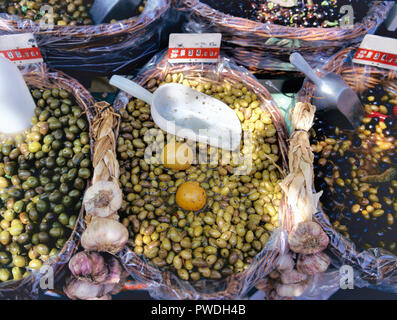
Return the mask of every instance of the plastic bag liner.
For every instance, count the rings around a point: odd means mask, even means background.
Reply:
[[[40,270],[34,271],[27,277],[20,280],[12,280],[0,283],[0,299],[37,299],[41,289],[47,289],[47,285],[52,284],[48,279],[52,274],[54,277],[54,285],[62,276],[64,268],[78,247],[79,238],[83,225],[83,207],[80,212],[73,231],[64,246],[56,257],[50,259]],[[21,71],[28,86],[40,89],[47,89],[58,88],[63,89],[71,93],[74,97],[77,103],[84,111],[89,124],[90,137],[92,134],[91,124],[95,114],[94,104],[94,100],[88,91],[74,79],[61,72],[49,70],[45,64],[31,64],[21,68]],[[91,148],[91,156],[93,151],[92,136],[90,140]],[[50,268],[43,268],[47,266]]]
[[[181,280],[173,273],[166,271],[161,271],[147,260],[134,252],[128,244],[119,255],[121,261],[132,277],[138,282],[146,284],[151,296],[158,299],[234,299],[243,297],[254,287],[257,282],[272,270],[280,254],[284,252],[286,245],[286,230],[285,225],[292,219],[281,203],[280,208],[280,227],[274,231],[267,245],[254,259],[250,267],[245,271],[221,280],[203,280],[193,283]],[[287,132],[283,118],[267,90],[258,83],[256,79],[243,68],[236,65],[228,58],[220,57],[218,64],[204,64],[200,63],[184,64],[172,64],[168,62],[167,56],[162,53],[153,58],[141,71],[134,81],[152,88],[156,83],[155,79],[164,80],[168,74],[179,74],[184,79],[220,83],[227,81],[232,84],[242,82],[250,90],[256,93],[261,103],[261,107],[269,111],[272,116],[274,124],[277,130],[281,157],[280,165],[285,171],[287,167],[286,155],[287,151]],[[124,93],[120,93],[116,99],[114,106],[116,110],[126,107],[130,98]]]
[[[278,74],[296,70],[289,62],[289,57],[292,52],[299,51],[312,66],[322,66],[326,60],[343,48],[359,43],[367,33],[373,33],[386,17],[394,1],[375,1],[366,16],[361,22],[356,23],[350,28],[335,27],[331,28],[298,28],[258,22],[243,18],[235,17],[221,12],[197,0],[179,0],[178,6],[180,10],[185,12],[189,21],[184,27],[187,32],[222,32],[222,49],[240,64],[257,73]]]
[[[34,33],[39,48],[46,61],[52,68],[69,72],[78,72],[79,77],[85,74],[100,76],[120,71],[124,68],[133,68],[143,60],[148,59],[159,50],[162,32],[165,27],[163,21],[166,17],[166,13],[170,7],[171,0],[151,0],[146,3],[144,11],[138,16],[111,24],[106,24],[86,26],[60,26],[56,25],[47,30],[44,24],[42,28],[39,23],[31,20],[22,20],[17,16],[11,16],[0,12],[0,34],[21,33],[29,32]]]
[[[384,291],[397,292],[397,257],[383,248],[372,248],[360,252],[356,248],[355,244],[343,236],[333,227],[323,209],[319,207],[319,212],[315,214],[315,219],[323,228],[330,238],[329,250],[333,257],[333,264],[337,269],[344,265],[352,266],[354,269],[354,287],[373,287]],[[346,82],[359,94],[381,83],[390,91],[397,95],[397,81],[396,83],[397,72],[381,68],[353,63],[351,60],[355,51],[352,47],[343,50],[333,57],[328,64],[324,66],[322,72],[335,72],[341,75]],[[314,86],[307,81],[299,94],[299,100],[309,102],[314,92]],[[340,281],[339,272],[337,272],[335,282],[338,287]]]

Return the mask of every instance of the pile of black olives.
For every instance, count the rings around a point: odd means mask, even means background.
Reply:
[[[367,113],[360,127],[354,132],[340,129],[328,122],[326,116],[319,114],[312,131],[311,143],[315,154],[315,161],[316,189],[324,192],[321,200],[324,209],[336,229],[355,243],[360,250],[372,247],[380,247],[397,254],[397,133],[395,109],[397,102],[396,97],[393,93],[386,91],[382,84],[364,93],[362,101]]]
[[[341,26],[341,19],[345,16],[346,12],[341,12],[342,5],[353,5],[354,17],[355,21],[359,21],[367,11],[369,7],[368,1],[346,0],[297,0],[295,7],[284,7],[269,0],[244,0],[246,1],[203,0],[203,2],[218,10],[231,15],[245,18],[266,23],[270,23],[284,26],[297,27],[320,27],[325,28]],[[343,21],[347,24],[355,23],[353,21]],[[360,5],[360,10],[356,10],[358,5]]]
[[[90,146],[89,125],[82,110],[76,103],[71,94],[61,89],[44,90],[32,89],[31,91],[36,103],[35,115],[32,119],[32,127],[24,133],[11,138],[4,137],[0,144],[0,281],[17,280],[28,275],[33,270],[38,270],[51,256],[56,256],[72,232],[78,217],[86,184],[91,175]]]

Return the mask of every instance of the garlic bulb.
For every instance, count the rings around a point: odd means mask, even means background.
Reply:
[[[109,275],[109,271],[104,259],[99,253],[95,252],[89,252],[81,251],[74,255],[69,262],[69,268],[72,274],[77,278],[83,280],[83,279],[94,283],[102,283],[107,279]]]
[[[87,228],[83,233],[81,240],[81,244],[85,250],[101,251],[108,252],[108,253],[115,254],[122,250],[127,242],[129,237],[127,228],[116,220],[98,217],[93,217]]]
[[[123,269],[120,263],[115,257],[111,257],[108,262],[108,267],[109,271],[108,276],[106,280],[106,283],[111,283],[116,284],[120,282]]]
[[[71,299],[76,300],[74,299],[88,300],[101,298],[105,296],[114,289],[114,284],[97,284],[91,283],[87,281],[78,279],[73,277],[69,277],[66,281],[64,288],[64,293]]]
[[[90,186],[85,193],[83,201],[84,206],[87,214],[93,216],[103,217],[107,217],[111,215],[118,210],[119,210],[122,204],[122,194],[121,190],[119,186],[116,182],[104,181],[99,181]]]
[[[285,254],[282,256],[280,258],[277,265],[277,270],[280,272],[287,272],[293,270],[295,264],[293,259],[292,255],[288,253],[289,254]]]
[[[297,253],[308,254],[314,254],[323,251],[328,245],[329,241],[328,237],[322,229],[320,225],[315,222],[309,221],[305,221],[307,222],[302,222],[295,226],[288,236],[288,243],[291,250]]]
[[[307,275],[297,271],[298,270],[290,270],[292,271],[285,272],[281,274],[281,282],[284,284],[293,284],[301,282],[307,279]]]
[[[303,282],[291,284],[284,284],[278,283],[276,286],[276,291],[279,296],[284,297],[298,297],[302,295],[308,286],[306,281],[303,281]]]
[[[321,273],[325,272],[328,268],[331,262],[329,256],[322,252],[319,252],[319,253],[311,255],[299,255],[297,262],[297,267],[298,271],[308,275],[313,275],[317,273]]]

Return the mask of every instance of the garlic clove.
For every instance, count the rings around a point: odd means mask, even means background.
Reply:
[[[328,246],[329,242],[329,238],[322,229],[320,225],[315,222],[309,221],[299,223],[293,228],[288,237],[288,243],[291,250],[297,253],[308,254],[314,254],[322,251]]]
[[[261,280],[256,284],[256,288],[261,291],[268,292],[270,292],[270,289],[271,291],[273,286],[272,283],[268,277],[265,278]]]
[[[83,201],[83,204],[88,215],[102,217],[108,217],[121,208],[122,202],[122,193],[118,183],[114,182],[106,181],[98,181],[86,190]]]
[[[306,280],[307,279],[307,275],[297,271],[298,270],[290,270],[292,271],[285,272],[281,274],[281,282],[284,284],[293,284],[301,282]]]
[[[122,250],[128,240],[129,235],[126,227],[116,220],[98,217],[94,217],[88,225],[81,238],[81,244],[83,248],[87,250],[109,252],[107,253],[115,254]]]
[[[326,271],[328,268],[331,262],[329,256],[322,252],[319,252],[319,253],[311,255],[304,255],[300,254],[298,257],[297,263],[297,267],[298,271],[308,275],[314,275],[318,273],[322,273]]]
[[[117,258],[113,257],[111,257],[107,262],[109,271],[108,275],[106,279],[106,283],[111,284],[109,283],[118,284],[121,280],[121,278],[123,269],[120,263]]]
[[[278,279],[280,277],[280,273],[278,271],[274,270],[269,273],[269,278],[272,279]]]

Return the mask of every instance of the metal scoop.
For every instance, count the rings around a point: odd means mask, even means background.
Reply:
[[[307,76],[316,86],[315,92],[313,98],[313,102],[316,106],[318,110],[324,110],[335,109],[341,112],[351,125],[355,128],[359,127],[361,125],[361,121],[365,115],[365,111],[357,95],[346,83],[341,76],[334,73],[329,73],[320,78],[299,53],[294,53],[290,55],[290,61],[293,65]]]
[[[224,103],[218,100],[191,88],[180,84],[171,83],[160,86],[153,94],[137,84],[123,77],[115,75],[110,80],[110,84],[151,105],[151,114],[154,121],[161,129],[171,134],[194,141],[196,141],[227,150],[232,151],[238,148],[240,144],[242,132],[241,123],[234,111]]]
[[[136,12],[142,0],[95,0],[89,11],[91,17],[95,24],[108,23],[113,19],[121,20],[129,18]]]

